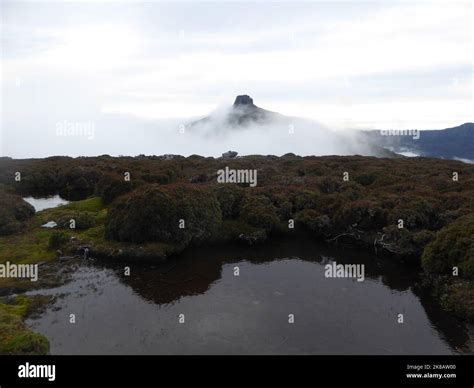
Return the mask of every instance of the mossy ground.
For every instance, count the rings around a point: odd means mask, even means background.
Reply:
[[[49,248],[49,239],[56,230],[40,227],[47,222],[53,220],[57,220],[71,214],[82,212],[89,212],[93,214],[97,223],[97,226],[88,230],[74,230],[74,233],[65,229],[65,233],[71,236],[80,236],[84,235],[88,240],[95,241],[102,240],[102,236],[103,225],[106,215],[106,210],[100,198],[94,197],[55,208],[44,210],[35,214],[26,224],[24,230],[20,233],[12,235],[0,237],[0,262],[4,263],[8,261],[19,264],[34,264],[52,261],[57,257],[56,251]],[[0,278],[0,288],[10,287],[15,284],[22,283],[33,283],[29,281],[5,278]],[[30,285],[34,287],[34,283]]]
[[[22,295],[0,303],[0,355],[7,355],[11,354],[18,355],[44,355],[49,353],[49,342],[45,337],[28,329],[24,323],[24,319],[32,310],[33,306],[38,303],[38,297],[32,299]]]
[[[102,240],[103,232],[103,224],[106,214],[106,210],[100,198],[91,198],[63,206],[38,212],[26,223],[23,231],[17,234],[0,237],[0,263],[9,262],[19,264],[37,264],[51,262],[57,259],[57,253],[49,247],[49,239],[56,229],[48,229],[40,227],[45,223],[77,212],[92,212],[96,220],[97,226],[87,230],[80,230],[72,232],[64,232],[72,236],[82,236],[86,239],[92,241]],[[14,298],[0,302],[0,354],[47,354],[49,350],[49,341],[43,336],[33,332],[27,328],[24,322],[25,317],[41,302],[41,296],[29,297],[25,295],[19,295]],[[16,289],[25,290],[46,286],[41,276],[38,282],[32,282],[28,279],[0,278],[0,294],[5,290]]]

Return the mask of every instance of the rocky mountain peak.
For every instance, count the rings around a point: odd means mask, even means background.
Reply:
[[[253,99],[250,96],[246,95],[238,95],[235,100],[234,104],[234,107],[239,106],[249,106],[254,107]]]

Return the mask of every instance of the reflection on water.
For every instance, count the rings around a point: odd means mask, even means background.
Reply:
[[[52,354],[315,354],[448,354],[469,346],[468,328],[439,309],[425,296],[413,289],[417,279],[416,270],[401,266],[388,260],[381,260],[353,249],[343,250],[306,241],[284,239],[261,247],[218,247],[193,249],[165,264],[102,263],[84,264],[70,283],[58,288],[38,293],[63,294],[42,316],[29,322],[34,329],[50,338]],[[333,260],[342,263],[365,263],[365,282],[358,282],[354,279],[329,279],[324,277],[324,264]],[[69,323],[69,314],[76,314],[76,324]],[[124,276],[124,266],[130,266],[131,276]],[[404,314],[404,324],[397,323],[397,316]],[[295,323],[288,323],[288,314],[294,314]],[[179,314],[184,314],[185,323],[179,323]],[[235,267],[239,267],[240,276],[235,276]]]
[[[31,197],[24,197],[23,199],[34,207],[36,212],[51,208],[57,207],[63,205],[70,203],[58,195],[52,196],[39,198]]]

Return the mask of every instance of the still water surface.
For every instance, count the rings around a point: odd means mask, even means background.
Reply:
[[[352,249],[336,248],[306,240],[281,239],[259,247],[229,246],[193,249],[167,263],[160,264],[108,263],[101,261],[84,260],[70,282],[56,289],[40,290],[34,293],[61,295],[40,317],[28,321],[29,325],[49,338],[52,354],[446,354],[469,351],[472,346],[469,334],[472,329],[443,312],[422,292],[417,289],[417,270]],[[365,264],[365,280],[324,278],[324,264],[332,262]],[[131,266],[131,276],[124,276],[124,266]],[[69,323],[69,314],[76,314],[76,324]],[[404,314],[404,324],[397,323],[398,314]],[[295,323],[288,323],[288,314],[294,314]],[[184,314],[185,322],[179,323],[180,314]],[[240,276],[235,276],[235,267],[239,267]]]
[[[55,196],[43,197],[39,198],[30,196],[31,197],[24,197],[23,199],[34,207],[37,212],[47,209],[56,207],[70,203],[58,195],[53,195]]]

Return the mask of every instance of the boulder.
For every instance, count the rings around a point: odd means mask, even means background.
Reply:
[[[229,151],[227,152],[226,152],[222,154],[222,158],[227,159],[235,158],[238,154],[238,152],[234,151]]]

